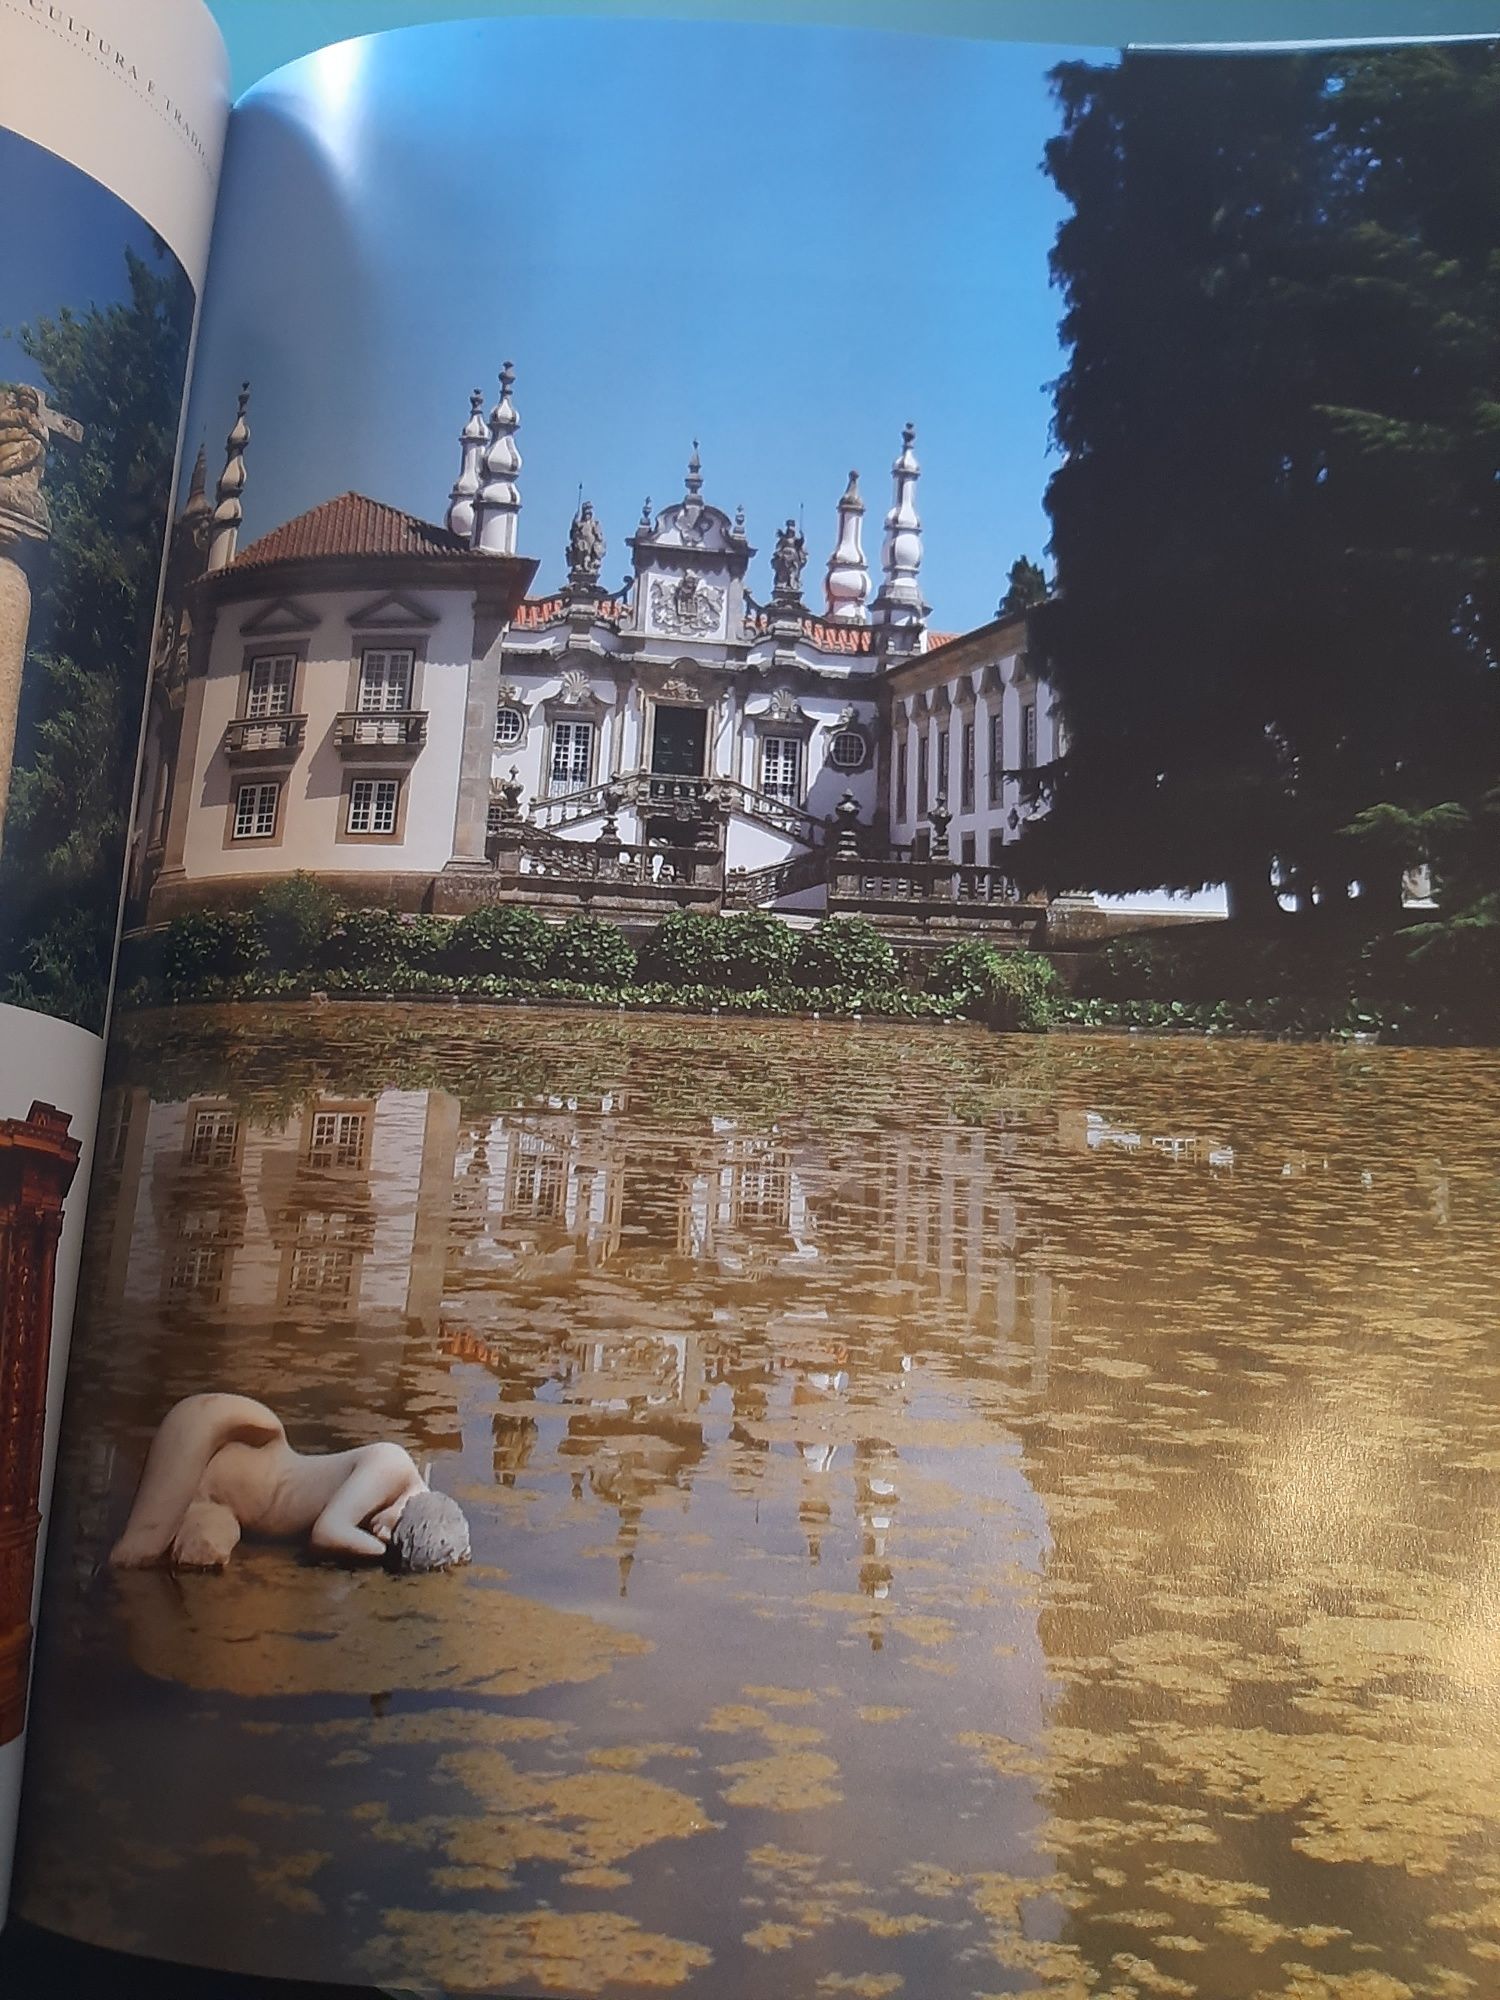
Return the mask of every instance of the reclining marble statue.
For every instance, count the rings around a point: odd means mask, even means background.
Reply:
[[[265,1405],[239,1394],[216,1392],[188,1396],[170,1408],[153,1437],[126,1526],[110,1555],[112,1566],[132,1568],[165,1565],[182,1569],[223,1569],[244,1534],[280,1539],[306,1538],[308,1549],[323,1556],[382,1560],[399,1569],[445,1569],[470,1559],[470,1537],[466,1518],[451,1497],[431,1491],[410,1455],[396,1442],[378,1442],[335,1453],[300,1453],[290,1446],[281,1420]]]

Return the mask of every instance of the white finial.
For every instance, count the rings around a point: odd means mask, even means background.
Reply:
[[[927,612],[917,583],[922,555],[921,524],[915,503],[915,486],[921,470],[914,452],[915,426],[909,422],[903,428],[901,452],[893,464],[893,503],[885,518],[885,535],[882,556],[882,585],[874,603],[877,622],[894,626],[920,626]]]
[[[475,502],[473,546],[488,553],[515,554],[521,501],[516,479],[523,461],[513,438],[520,422],[510,396],[515,374],[512,362],[504,362],[500,375],[501,395],[489,417],[488,444],[482,460],[482,483]]]
[[[471,394],[469,416],[460,433],[461,469],[452,489],[445,519],[449,530],[466,541],[472,541],[475,511],[474,503],[480,487],[480,463],[489,434],[483,414],[483,392],[476,388]]]
[[[249,383],[245,381],[239,394],[236,419],[226,439],[226,461],[217,486],[217,503],[213,514],[207,567],[210,572],[224,569],[235,555],[239,528],[243,517],[241,497],[246,479],[244,453],[250,437],[246,414],[249,398]]]
[[[828,619],[836,622],[863,625],[870,623],[868,604],[871,582],[862,545],[862,520],[866,506],[858,492],[858,472],[851,469],[847,487],[838,504],[839,529],[836,546],[828,562],[825,586]]]

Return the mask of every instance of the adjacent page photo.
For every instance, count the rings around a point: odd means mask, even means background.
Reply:
[[[21,1775],[38,1587],[97,1113],[136,771],[197,297],[202,282],[226,105],[218,34],[202,9],[173,2],[122,31],[98,0],[73,9],[8,9],[0,19],[0,181],[6,216],[0,263],[0,1912],[4,1912]]]
[[[1496,740],[1500,45],[1166,55],[761,26],[532,21],[434,26],[336,45],[265,80],[234,110],[169,536],[134,814],[96,835],[127,851],[122,944],[40,1635],[16,1912],[71,1937],[209,1968],[419,1991],[760,2000],[1481,2000],[1500,1960],[1495,1530],[1500,1519]],[[88,268],[26,279],[14,436],[55,406],[84,433],[48,432],[55,542],[136,490],[96,452],[76,330],[152,308],[163,342],[192,310],[162,254],[102,225]],[[40,897],[24,976],[92,1006],[87,934]],[[53,745],[39,714],[11,788],[13,836],[47,852]],[[77,702],[80,641],[57,630],[37,674]]]

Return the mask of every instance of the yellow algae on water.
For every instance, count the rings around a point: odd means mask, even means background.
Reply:
[[[1034,1751],[1005,1737],[984,1732],[961,1732],[955,1739],[960,1746],[977,1751],[995,1772],[1008,1776],[1043,1776],[1048,1768],[1046,1760]]]
[[[743,1934],[742,1942],[761,1953],[789,1949],[803,1933],[791,1925],[767,1920]]]
[[[647,1931],[633,1919],[602,1911],[565,1915],[551,1910],[497,1916],[467,1911],[459,1922],[447,1911],[394,1910],[384,1916],[385,1939],[370,1948],[366,1970],[379,1978],[387,1961],[405,1968],[421,1965],[423,1979],[455,1992],[482,1994],[510,1988],[538,1988],[545,1992],[595,1993],[606,1985],[663,1989],[679,1986],[712,1962],[712,1953],[699,1943]]]
[[[820,1752],[787,1750],[721,1767],[719,1776],[733,1780],[723,1791],[724,1800],[731,1805],[781,1812],[809,1810],[839,1804],[844,1798],[836,1783],[840,1770],[834,1759]]]
[[[1128,1953],[1116,1953],[1111,1960],[1112,1966],[1123,1975],[1133,1980],[1146,1994],[1164,1996],[1166,2000],[1193,2000],[1199,1990],[1195,1984],[1165,1972],[1150,1961]]]
[[[251,1552],[219,1575],[116,1572],[112,1582],[132,1659],[140,1670],[157,1679],[244,1696],[456,1691],[509,1696],[525,1694],[552,1684],[584,1682],[606,1673],[621,1658],[649,1653],[651,1642],[579,1614],[566,1612],[454,1575],[396,1579],[377,1571],[354,1572],[301,1564],[283,1550]]]
[[[323,1901],[307,1883],[333,1858],[327,1851],[299,1851],[276,1855],[259,1865],[252,1864],[249,1872],[254,1885],[271,1902],[287,1910],[306,1915],[321,1915],[325,1911]]]

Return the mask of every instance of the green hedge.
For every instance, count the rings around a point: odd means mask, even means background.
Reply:
[[[638,955],[617,925],[580,913],[556,929],[524,906],[485,906],[457,920],[405,916],[388,909],[339,908],[312,878],[295,876],[267,888],[240,910],[185,913],[149,939],[133,941],[120,970],[122,1002],[142,1006],[159,1001],[296,998],[317,992],[421,997],[546,998],[749,1013],[816,1013],[936,1019],[984,1018],[1004,1028],[1043,1026],[1044,1012],[1033,997],[1050,973],[1043,960],[1023,969],[984,946],[920,992],[903,982],[895,955],[878,930],[860,918],[834,918],[799,933],[765,911],[718,916],[676,910],[665,917]]]
[[[242,907],[184,914],[150,938],[131,941],[122,960],[120,986],[124,1003],[291,996],[315,991],[560,998],[771,1013],[813,1012],[975,1019],[1001,1031],[1036,1031],[1056,1021],[1080,1026],[1301,1035],[1374,1035],[1408,1041],[1500,1042],[1500,917],[1485,909],[1443,922],[1427,920],[1373,940],[1289,921],[1279,932],[1248,934],[1224,922],[1115,940],[1086,963],[1072,995],[1064,994],[1049,959],[963,937],[938,952],[915,992],[884,936],[863,918],[833,917],[799,932],[765,911],[718,916],[679,910],[667,915],[638,954],[615,924],[581,913],[556,928],[524,906],[485,906],[458,920],[340,907],[312,877],[294,876],[269,886]]]

